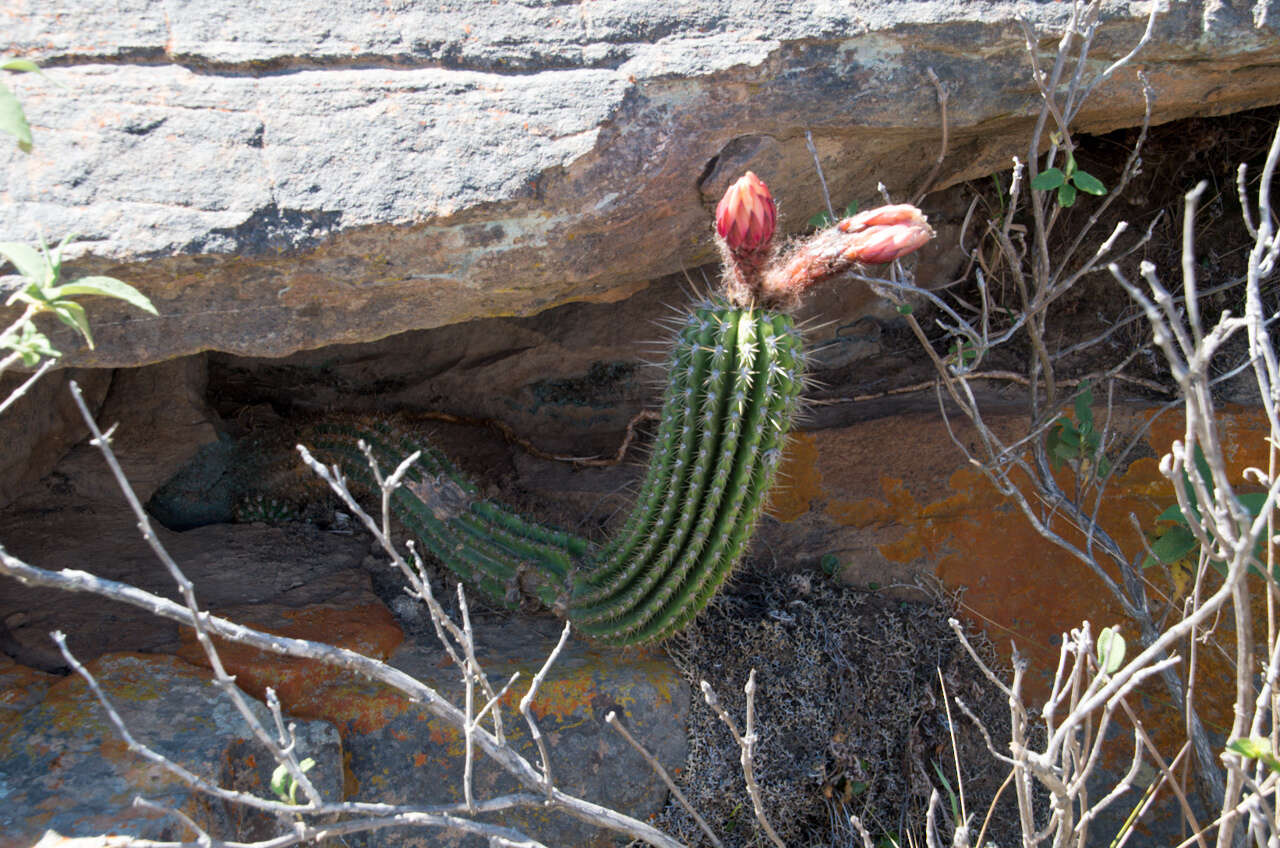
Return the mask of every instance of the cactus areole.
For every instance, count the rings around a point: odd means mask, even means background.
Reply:
[[[728,188],[716,211],[716,238],[725,262],[722,289],[711,301],[694,307],[683,322],[667,361],[668,373],[657,437],[634,509],[611,539],[599,543],[539,524],[487,499],[439,452],[414,442],[389,424],[365,426],[336,421],[313,429],[316,453],[339,466],[355,481],[373,482],[357,442],[364,440],[385,468],[418,449],[423,454],[391,498],[396,515],[419,539],[421,549],[432,554],[472,587],[512,606],[531,596],[568,618],[579,632],[609,644],[636,645],[662,640],[680,631],[707,605],[747,549],[780,463],[784,442],[800,403],[805,365],[802,341],[788,312],[810,286],[864,264],[887,262],[916,250],[934,235],[918,208],[904,205],[883,207],[848,218],[781,251],[775,249],[776,207],[765,183],[750,172]]]

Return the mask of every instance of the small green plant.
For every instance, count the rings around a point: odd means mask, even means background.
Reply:
[[[1069,151],[1066,154],[1066,161],[1063,168],[1051,167],[1039,173],[1031,182],[1032,189],[1039,191],[1048,191],[1057,190],[1057,202],[1060,207],[1065,208],[1073,206],[1080,191],[1097,196],[1105,195],[1107,190],[1103,183],[1092,175],[1078,168],[1073,153]]]
[[[810,217],[807,222],[810,227],[817,230],[821,230],[834,224],[838,219],[833,217],[830,212],[823,210]],[[851,217],[857,213],[859,208],[858,202],[856,200],[849,203],[843,212],[843,217]]]
[[[280,764],[275,768],[270,781],[270,787],[273,793],[283,802],[293,805],[298,805],[297,796],[298,784],[285,764]],[[317,764],[313,758],[308,757],[297,763],[304,774]]]
[[[822,556],[820,560],[820,565],[824,573],[830,577],[834,577],[839,573],[841,565],[839,559],[835,554],[827,553]]]
[[[1122,666],[1126,652],[1126,642],[1117,628],[1106,627],[1098,634],[1096,646],[1098,665],[1101,673],[1108,676],[1114,674]]]
[[[956,822],[963,821],[961,806],[957,795],[951,783],[946,776],[940,764],[935,760],[932,765],[947,794],[952,815],[952,820]]]
[[[25,284],[11,294],[5,305],[24,304],[25,309],[22,315],[0,335],[0,349],[8,350],[27,367],[36,366],[43,358],[58,358],[61,354],[34,324],[36,315],[49,313],[78,332],[92,350],[94,343],[85,309],[71,297],[94,295],[122,300],[152,315],[157,314],[155,307],[147,297],[130,285],[113,277],[89,276],[78,278],[68,283],[61,283],[63,250],[73,237],[69,236],[51,250],[42,240],[39,251],[21,243],[0,243],[0,256],[7,260],[25,280]]]
[[[29,123],[21,104],[11,89],[0,81],[0,130],[14,137],[17,141],[18,147],[24,152],[30,153],[33,145],[33,138]],[[41,73],[39,67],[31,61],[22,59],[13,59],[0,63],[0,70],[16,73]]]
[[[1264,737],[1237,738],[1228,743],[1225,749],[1247,759],[1255,759],[1261,761],[1272,773],[1280,775],[1280,760],[1273,751],[1270,740]]]
[[[1199,559],[1200,544],[1179,505],[1176,501],[1157,516],[1154,522],[1165,525],[1150,545],[1151,551],[1144,559],[1142,566],[1147,568],[1157,564],[1169,565],[1184,560],[1191,560],[1193,572]],[[1193,466],[1210,497],[1210,510],[1216,505],[1210,468],[1199,445],[1193,451]],[[1264,492],[1236,494],[1241,506],[1255,519],[1266,504],[1267,496]],[[1202,511],[1194,484],[1185,469],[1183,475],[1184,490],[1192,513],[1197,521],[1201,520]],[[1222,560],[1210,558],[1208,563],[1225,577],[1227,567]],[[1255,560],[1260,563],[1263,558],[1263,542],[1259,541],[1254,551]],[[1251,574],[1262,578],[1262,571],[1255,564],[1248,569]]]
[[[1111,465],[1102,448],[1100,432],[1096,431],[1092,409],[1093,397],[1091,384],[1085,380],[1074,401],[1074,417],[1061,416],[1052,426],[1047,437],[1046,446],[1051,466],[1056,470],[1067,463],[1082,474],[1088,475],[1095,471],[1098,477],[1106,477],[1111,472]]]

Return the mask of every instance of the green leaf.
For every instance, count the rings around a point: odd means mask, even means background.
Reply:
[[[1126,650],[1126,641],[1116,628],[1106,627],[1099,633],[1096,644],[1099,666],[1102,672],[1107,675],[1114,674],[1123,663]]]
[[[61,356],[60,351],[53,347],[47,337],[37,329],[33,322],[27,321],[20,328],[17,336],[6,336],[0,339],[0,347],[20,352],[25,366],[32,367],[39,363],[42,356],[55,359]]]
[[[1193,451],[1193,461],[1201,479],[1212,496],[1214,487],[1212,472],[1205,456],[1200,446],[1198,444]]]
[[[33,144],[33,138],[31,130],[21,104],[14,93],[4,84],[0,82],[0,130],[16,138],[20,149],[24,152],[30,152]]]
[[[1248,759],[1259,759],[1273,754],[1270,740],[1263,737],[1251,737],[1249,738],[1237,738],[1227,744],[1226,749]]]
[[[90,349],[94,349],[94,343],[90,332],[87,314],[82,306],[74,301],[63,300],[54,303],[51,308],[60,321],[81,333]]]
[[[1155,522],[1174,521],[1186,525],[1187,523],[1186,518],[1183,514],[1178,504],[1174,503],[1166,509],[1155,518]]]
[[[1058,187],[1058,196],[1057,198],[1059,206],[1063,208],[1068,208],[1074,205],[1077,195],[1076,187],[1069,183],[1065,183]]]
[[[280,763],[274,770],[269,784],[272,792],[282,801],[287,801],[289,797],[289,790],[294,781],[286,766]]]
[[[63,252],[65,247],[75,239],[77,238],[77,234],[66,234],[51,251],[42,241],[42,248],[44,249],[50,265],[52,273],[52,278],[51,282],[56,282],[60,279],[63,261]]]
[[[157,310],[148,298],[131,285],[115,278],[103,276],[91,276],[78,279],[53,289],[53,295],[59,298],[68,296],[87,295],[97,295],[122,300],[152,315],[158,315]]]
[[[25,59],[13,59],[0,64],[0,69],[16,72],[30,72],[43,73],[36,63]]]
[[[42,286],[48,282],[49,267],[43,255],[38,251],[24,244],[16,243],[0,242],[0,255],[13,264],[19,274],[31,281]]]
[[[1071,455],[1063,458],[1071,458],[1079,453],[1081,445],[1081,434],[1070,419],[1059,419],[1058,425],[1053,432],[1055,442],[1071,451]]]
[[[1255,518],[1259,515],[1267,500],[1267,493],[1263,492],[1247,493],[1238,495],[1237,498],[1242,506]]]
[[[1273,753],[1270,740],[1264,737],[1250,737],[1248,738],[1237,738],[1227,744],[1226,749],[1248,759],[1256,759],[1261,761],[1274,773],[1280,774],[1280,761]]]
[[[847,205],[844,212],[844,217],[851,217],[857,214],[859,207],[858,201],[854,200]]]
[[[822,211],[810,217],[807,222],[810,227],[817,229],[822,229],[830,225],[834,220],[828,212]]]
[[[840,568],[840,563],[838,557],[834,554],[828,553],[821,556],[820,563],[822,569],[827,575],[832,576],[836,575]]]
[[[897,312],[902,315],[911,315],[914,311],[912,305],[905,303],[897,305]]]
[[[1091,428],[1093,420],[1092,408],[1093,398],[1092,388],[1089,381],[1086,381],[1080,385],[1081,390],[1074,400],[1074,409],[1077,420]]]
[[[297,797],[298,785],[284,764],[279,764],[273,772],[270,782],[270,789],[281,801],[292,804],[298,804]],[[309,757],[297,763],[300,769],[304,774],[317,764],[314,759]]]
[[[1214,488],[1212,474],[1206,459],[1199,445],[1194,448],[1192,467],[1206,488],[1212,501]],[[1201,514],[1200,506],[1193,481],[1188,470],[1184,467],[1183,474],[1184,486],[1191,511],[1195,519],[1199,521]]]
[[[1051,455],[1061,461],[1069,461],[1077,459],[1080,455],[1079,445],[1062,440],[1058,440],[1048,447]]]
[[[1040,191],[1049,191],[1060,187],[1064,185],[1066,181],[1066,177],[1062,170],[1054,167],[1039,173],[1031,182],[1032,189]]]
[[[5,302],[5,306],[11,306],[16,303],[20,303],[37,306],[42,308],[47,302],[43,294],[43,290],[37,283],[29,282],[24,288],[13,291]]]
[[[971,345],[965,341],[951,344],[948,351],[949,356],[954,357],[959,364],[967,366],[977,359],[977,350]]]
[[[948,795],[953,816],[953,820],[960,821],[961,811],[956,794],[950,782],[945,775],[937,761],[933,761],[933,765],[936,773],[943,785]]]
[[[1106,194],[1107,190],[1103,183],[1095,177],[1087,172],[1078,170],[1072,176],[1072,182],[1077,189],[1092,195],[1100,196]]]
[[[1192,532],[1186,527],[1182,525],[1172,525],[1166,530],[1151,545],[1152,553],[1147,556],[1143,563],[1143,569],[1159,563],[1170,564],[1186,558],[1190,553],[1198,547],[1198,541]]]

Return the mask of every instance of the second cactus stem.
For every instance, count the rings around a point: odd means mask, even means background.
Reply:
[[[340,420],[312,429],[317,455],[340,466],[352,480],[376,490],[360,440],[384,469],[394,468],[406,454],[423,453],[392,498],[393,511],[423,546],[462,579],[501,603],[514,604],[529,596],[567,616],[577,630],[607,644],[634,645],[658,641],[680,632],[710,601],[747,548],[780,463],[783,444],[799,406],[804,368],[801,338],[786,310],[797,302],[802,290],[864,262],[885,262],[911,252],[933,236],[922,214],[912,206],[889,206],[847,218],[775,257],[772,243],[777,212],[765,184],[750,173],[730,187],[717,210],[717,240],[726,264],[722,297],[694,308],[684,321],[670,355],[664,402],[652,455],[633,511],[613,538],[602,545],[534,522],[487,500],[436,450],[418,445],[387,423],[370,426]]]

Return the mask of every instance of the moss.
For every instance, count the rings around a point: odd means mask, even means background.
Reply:
[[[951,745],[939,684],[939,668],[950,693],[959,694],[985,719],[996,738],[1007,737],[1007,707],[958,645],[946,621],[954,611],[939,601],[910,602],[849,588],[818,574],[776,574],[754,567],[746,571],[668,651],[692,687],[707,679],[741,729],[745,708],[744,684],[751,669],[757,670],[756,712],[759,737],[755,767],[769,819],[786,844],[795,846],[849,844],[848,815],[857,814],[875,836],[888,835],[905,845],[905,831],[914,831],[919,845],[924,807],[934,786],[947,798],[932,764],[939,763],[954,785]],[[700,698],[690,711],[690,752],[681,781],[690,800],[729,846],[766,844],[756,827],[741,774],[738,749],[725,728]],[[1002,779],[975,730],[960,717],[955,726],[971,809],[991,798]],[[706,839],[681,808],[668,806],[659,825],[693,846]]]
[[[610,408],[616,405],[623,391],[635,374],[637,364],[630,362],[607,362],[597,361],[590,365],[586,374],[579,377],[547,379],[530,384],[529,389],[540,405],[567,406],[578,406],[594,408]]]

